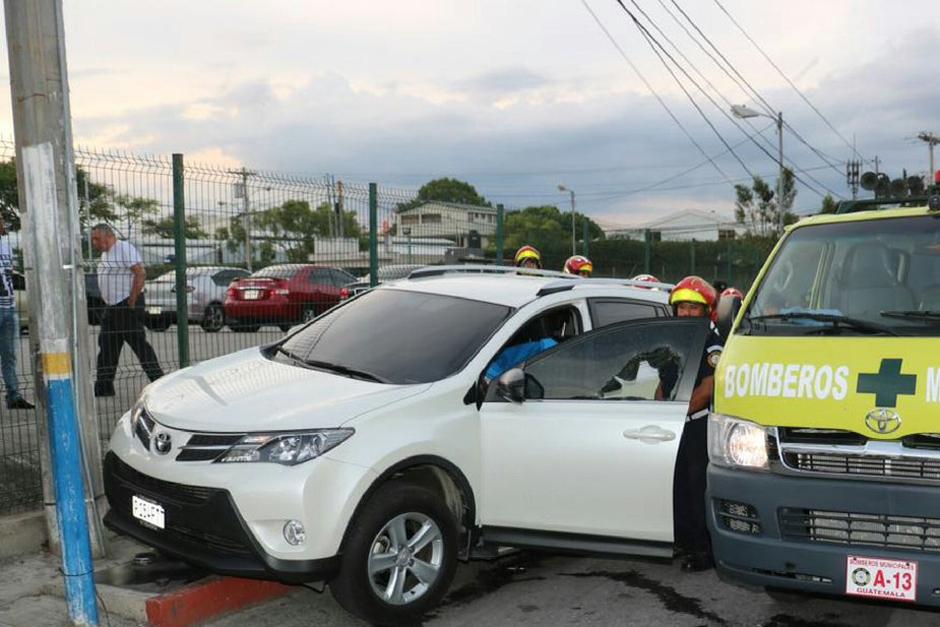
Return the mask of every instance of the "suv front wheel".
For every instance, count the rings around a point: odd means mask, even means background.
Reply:
[[[379,489],[353,521],[342,558],[339,576],[330,583],[332,594],[345,609],[375,624],[401,624],[418,620],[435,607],[446,592],[454,576],[458,543],[458,528],[454,515],[434,492],[420,487],[405,484],[391,483]]]

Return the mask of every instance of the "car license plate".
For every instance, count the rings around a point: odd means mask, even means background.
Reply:
[[[846,571],[846,594],[880,599],[916,602],[918,562],[853,556],[848,556]]]
[[[158,306],[151,306],[147,307],[147,313],[151,315],[160,315],[162,312],[162,307]]]
[[[132,513],[134,517],[143,522],[160,529],[165,529],[165,515],[164,508],[157,503],[139,496],[133,494],[132,499]]]
[[[261,290],[257,289],[247,289],[243,291],[243,299],[248,300],[258,300],[261,296]]]

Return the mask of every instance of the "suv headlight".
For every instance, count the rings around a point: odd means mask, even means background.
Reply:
[[[229,449],[217,462],[234,463],[268,462],[291,466],[316,458],[340,444],[354,434],[354,428],[335,428],[293,433],[250,434],[245,436]]]
[[[709,415],[708,432],[708,447],[710,462],[719,466],[757,470],[769,469],[767,443],[768,429],[752,422],[737,419],[720,414],[713,413]]]

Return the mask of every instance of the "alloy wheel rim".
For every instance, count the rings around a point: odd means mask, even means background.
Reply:
[[[367,564],[369,580],[374,593],[384,602],[393,605],[407,605],[422,597],[439,579],[443,563],[444,551],[443,534],[434,520],[422,513],[410,512],[396,516],[384,525],[372,542]]]

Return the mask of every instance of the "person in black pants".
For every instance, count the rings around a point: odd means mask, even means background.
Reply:
[[[97,277],[102,298],[106,305],[101,317],[95,388],[95,396],[113,396],[116,367],[125,341],[129,345],[137,357],[151,382],[164,375],[156,355],[146,338],[144,327],[143,291],[145,279],[145,272],[139,252],[134,246],[124,241],[118,241],[112,228],[106,224],[97,224],[92,231],[92,245],[102,253],[98,266]]]
[[[678,450],[674,485],[675,535],[677,548],[684,557],[682,568],[687,571],[700,571],[712,567],[711,545],[706,523],[706,472],[708,463],[707,442],[707,424],[714,388],[714,373],[723,348],[723,340],[713,325],[704,350],[688,410],[687,421],[684,427]],[[690,275],[675,285],[670,295],[670,302],[677,317],[710,317],[715,311],[718,297],[715,289],[702,278]]]

